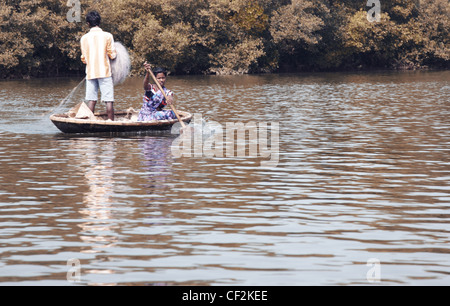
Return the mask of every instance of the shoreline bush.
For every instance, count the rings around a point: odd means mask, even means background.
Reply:
[[[153,0],[149,1],[133,0],[80,0],[81,22],[68,22],[67,13],[71,8],[66,1],[54,0],[4,0],[0,5],[0,78],[11,78],[74,75],[84,75],[84,66],[80,60],[79,39],[89,30],[83,19],[89,10],[96,9],[102,16],[102,29],[112,33],[115,39],[128,47],[132,60],[133,74],[142,73],[141,64],[146,60],[156,66],[164,66],[174,74],[236,74],[308,71],[328,71],[374,69],[450,69],[450,4],[448,0],[399,0],[381,1],[381,21],[369,23],[367,16],[368,7],[365,0],[345,0],[341,1],[323,0]]]

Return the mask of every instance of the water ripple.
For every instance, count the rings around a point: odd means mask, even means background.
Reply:
[[[37,80],[3,82],[0,97],[2,105],[0,124],[0,255],[0,284],[55,285],[67,284],[68,260],[75,258],[81,263],[81,285],[117,284],[122,285],[367,285],[368,259],[375,258],[381,262],[381,284],[431,285],[448,283],[450,268],[448,257],[450,205],[450,114],[448,72],[406,73],[291,74],[272,76],[196,77],[196,86],[192,86],[191,77],[169,77],[169,85],[178,95],[178,108],[201,114],[206,122],[280,122],[279,164],[275,167],[261,167],[262,157],[175,157],[170,153],[174,135],[134,135],[86,137],[62,135],[40,114],[54,107],[55,101],[63,98],[80,80],[59,80],[54,84]],[[129,79],[118,92],[118,104],[139,108],[142,79]]]

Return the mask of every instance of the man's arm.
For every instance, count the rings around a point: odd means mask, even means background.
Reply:
[[[110,59],[115,59],[117,55],[116,50],[114,44],[114,40],[112,35],[110,34],[107,40],[107,55],[108,55]]]
[[[82,37],[80,44],[81,50],[81,61],[85,64],[87,64],[85,53],[84,41]]]

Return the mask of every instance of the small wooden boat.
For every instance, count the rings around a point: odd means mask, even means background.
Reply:
[[[66,113],[62,114],[54,114],[50,116],[50,119],[59,130],[65,133],[101,133],[134,132],[141,131],[164,130],[169,130],[179,121],[176,119],[166,120],[144,121],[143,122],[137,121],[138,112],[131,108],[125,111],[115,111],[115,121],[107,120],[107,113],[97,113],[93,114],[84,103],[80,103]],[[182,111],[177,111],[182,121],[186,123],[190,122],[192,118],[192,114]]]

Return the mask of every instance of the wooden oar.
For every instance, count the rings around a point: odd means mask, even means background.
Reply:
[[[150,74],[161,92],[164,96],[164,97],[174,113],[179,121],[182,127],[182,129],[186,128],[186,126],[184,122],[182,121],[175,108],[171,103],[169,104],[169,101],[166,94],[161,85],[156,78],[151,69],[146,68],[146,69]]]

